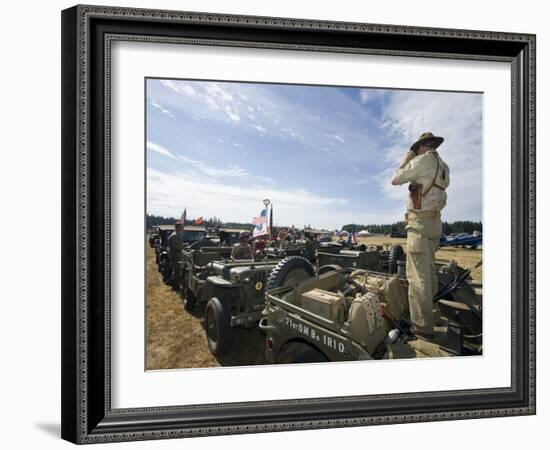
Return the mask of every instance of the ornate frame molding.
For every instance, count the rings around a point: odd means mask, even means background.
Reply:
[[[63,228],[63,379],[71,381],[63,384],[62,434],[64,438],[79,443],[89,443],[321,428],[535,414],[535,35],[523,34],[293,19],[90,6],[77,6],[63,12]],[[512,63],[512,195],[514,199],[512,215],[512,336],[512,384],[510,388],[353,397],[344,397],[161,408],[111,410],[110,384],[110,94],[111,43],[117,40],[298,50],[495,61],[506,61]],[[396,399],[411,405],[425,398],[464,397],[493,396],[495,404],[480,408],[457,408],[432,412],[419,410],[401,414],[348,414],[304,420],[292,418],[254,423],[250,421],[230,423],[222,421],[207,425],[208,410],[234,411],[238,408],[279,408],[308,405],[326,406],[328,415],[331,404],[360,400],[367,402]],[[228,34],[226,38],[207,36],[180,37],[120,31],[128,23],[147,28],[148,24],[159,23],[173,29],[193,26],[199,35],[218,29]],[[307,43],[311,29],[337,35],[344,41],[351,35],[366,39],[372,36],[377,45],[371,47],[330,45],[328,33],[325,41]],[[283,41],[296,36],[297,42],[252,41],[230,38],[232,26],[253,33],[263,31]],[[171,427],[167,421],[192,410],[202,412],[201,421],[183,419]],[[91,110],[97,113],[96,97],[102,83],[101,103],[104,123],[98,128]],[[436,46],[442,39],[459,42],[460,51],[444,52]],[[384,42],[396,37],[411,43],[402,48],[383,48]],[[496,43],[495,52],[487,54],[479,50],[482,43]],[[421,50],[415,49],[420,36],[434,44]],[[91,142],[102,144],[103,153],[100,159],[92,150]],[[103,343],[103,364],[101,368],[96,355],[98,343]],[[101,404],[91,401],[89,396],[96,394],[102,385]],[[98,294],[92,282],[102,275],[102,289]],[[95,239],[100,221],[103,221],[103,241]],[[496,400],[498,395],[508,395],[509,401],[503,406]],[[103,384],[92,381],[90,375],[97,377],[99,372],[104,376]],[[101,31],[96,25],[103,20]],[[99,219],[98,211],[106,213]],[[99,314],[101,324],[93,315]],[[113,29],[105,21],[114,23]]]

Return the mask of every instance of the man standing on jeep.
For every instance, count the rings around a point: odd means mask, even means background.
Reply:
[[[175,289],[177,289],[181,274],[181,268],[179,262],[180,254],[184,247],[183,234],[183,224],[179,221],[175,223],[175,231],[171,233],[168,239],[169,257],[171,269],[171,274],[168,283]]]
[[[433,298],[438,289],[434,265],[436,252],[438,248],[442,227],[440,211],[445,207],[447,198],[445,190],[450,185],[449,169],[436,151],[445,139],[426,131],[411,147],[392,179],[393,186],[409,183],[409,199],[405,216],[407,235],[407,249],[406,272],[409,288],[408,294],[413,333],[428,337],[432,337],[434,324],[433,313]]]
[[[248,232],[242,231],[239,236],[239,243],[235,244],[232,250],[231,257],[232,260],[248,260],[254,258],[253,253],[252,247],[248,242],[249,236]]]
[[[314,264],[317,259],[317,253],[318,247],[317,242],[311,232],[305,232],[305,248],[304,257]]]

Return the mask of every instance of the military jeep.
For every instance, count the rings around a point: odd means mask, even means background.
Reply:
[[[387,244],[382,246],[359,246],[352,249],[343,249],[326,251],[320,248],[317,255],[319,268],[318,273],[319,275],[342,268],[365,269],[394,274],[398,273],[402,269],[400,275],[404,276],[404,269],[405,253],[401,245],[391,245]]]
[[[174,225],[159,225],[159,238],[155,247],[156,259],[159,271],[163,277],[163,281],[165,282],[169,279],[172,269],[169,254],[169,247],[168,240],[174,229]],[[196,226],[186,226],[183,231],[183,239],[185,248],[187,248],[206,239],[206,230],[204,227]],[[184,259],[183,253],[179,258],[180,264],[182,264]]]
[[[170,235],[174,230],[174,226],[170,225],[159,225],[158,228],[158,235],[154,242],[155,256],[156,263],[159,271],[163,277],[164,282],[168,278],[170,269],[170,265],[168,247],[168,239]]]
[[[184,306],[187,311],[193,311],[198,303],[202,298],[202,292],[207,278],[213,270],[212,262],[227,260],[230,256],[232,251],[232,247],[224,246],[204,246],[199,248],[189,248],[183,251],[182,268],[182,294]]]
[[[429,357],[464,355],[478,355],[482,353],[482,315],[481,298],[475,290],[468,272],[451,263],[437,265],[437,275],[440,288],[434,299],[434,305],[441,313],[433,338],[423,338],[414,334],[409,325],[407,290],[407,281],[392,274],[367,270],[339,269],[305,280],[297,285],[283,287],[274,283],[266,295],[266,307],[259,325],[260,329],[266,336],[266,361],[273,363],[300,363]]]
[[[286,244],[282,247],[266,247],[266,254],[268,258],[282,259],[289,256],[304,256],[306,250],[305,243],[302,241],[298,242]]]
[[[283,269],[279,268],[279,260],[267,259],[256,261],[249,260],[235,261],[216,261],[209,263],[206,271],[203,276],[204,280],[200,292],[200,296],[196,297],[197,302],[206,303],[204,315],[207,338],[210,350],[216,357],[226,353],[232,348],[233,340],[233,327],[244,327],[251,328],[257,325],[262,316],[262,312],[265,307],[265,292],[270,280],[277,280],[277,284],[283,286],[292,286],[314,275],[314,269],[310,262],[299,256],[294,256],[286,259],[287,263]]]

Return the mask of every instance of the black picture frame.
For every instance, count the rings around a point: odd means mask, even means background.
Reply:
[[[525,34],[263,17],[226,15],[78,5],[62,12],[62,437],[76,444],[351,426],[535,414],[535,35]],[[512,153],[512,292],[511,387],[502,388],[314,399],[298,399],[230,404],[160,407],[117,410],[110,407],[110,183],[110,43],[114,40],[133,40],[163,43],[192,42],[198,45],[213,45],[323,51],[510,62],[512,69],[512,115],[511,119]]]

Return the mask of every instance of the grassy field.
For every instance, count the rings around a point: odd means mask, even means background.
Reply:
[[[482,251],[480,248],[474,249],[455,247],[443,247],[438,250],[435,259],[448,262],[454,259],[462,268],[473,268],[482,258]],[[359,237],[358,239],[359,243],[368,245],[401,244],[406,252],[406,238],[392,238],[388,236],[371,236],[367,237]],[[472,271],[471,277],[478,283],[482,283],[482,265]]]
[[[146,353],[147,357],[146,366],[147,370],[181,368],[190,368],[263,364],[264,344],[263,336],[255,329],[251,330],[237,329],[234,336],[234,352],[217,360],[209,351],[203,321],[204,308],[198,308],[191,314],[184,309],[182,298],[179,293],[173,290],[162,282],[162,278],[155,263],[154,250],[147,245],[147,293],[146,324],[147,336]]]
[[[264,340],[257,328],[252,330],[236,329],[233,351],[226,357],[217,359],[209,352],[203,321],[203,308],[198,309],[192,314],[185,310],[180,294],[164,284],[155,264],[154,250],[147,245],[147,299],[146,318],[147,344],[146,353],[147,357],[146,366],[148,370],[182,368],[196,368],[226,366],[239,366],[263,363]],[[471,268],[482,258],[482,250],[475,250],[449,247],[438,250],[436,258],[447,261],[454,260],[464,268]],[[378,245],[399,243],[405,247],[406,239],[391,238],[386,236],[373,236],[359,239],[360,243]],[[481,284],[482,266],[472,272],[472,278]]]

